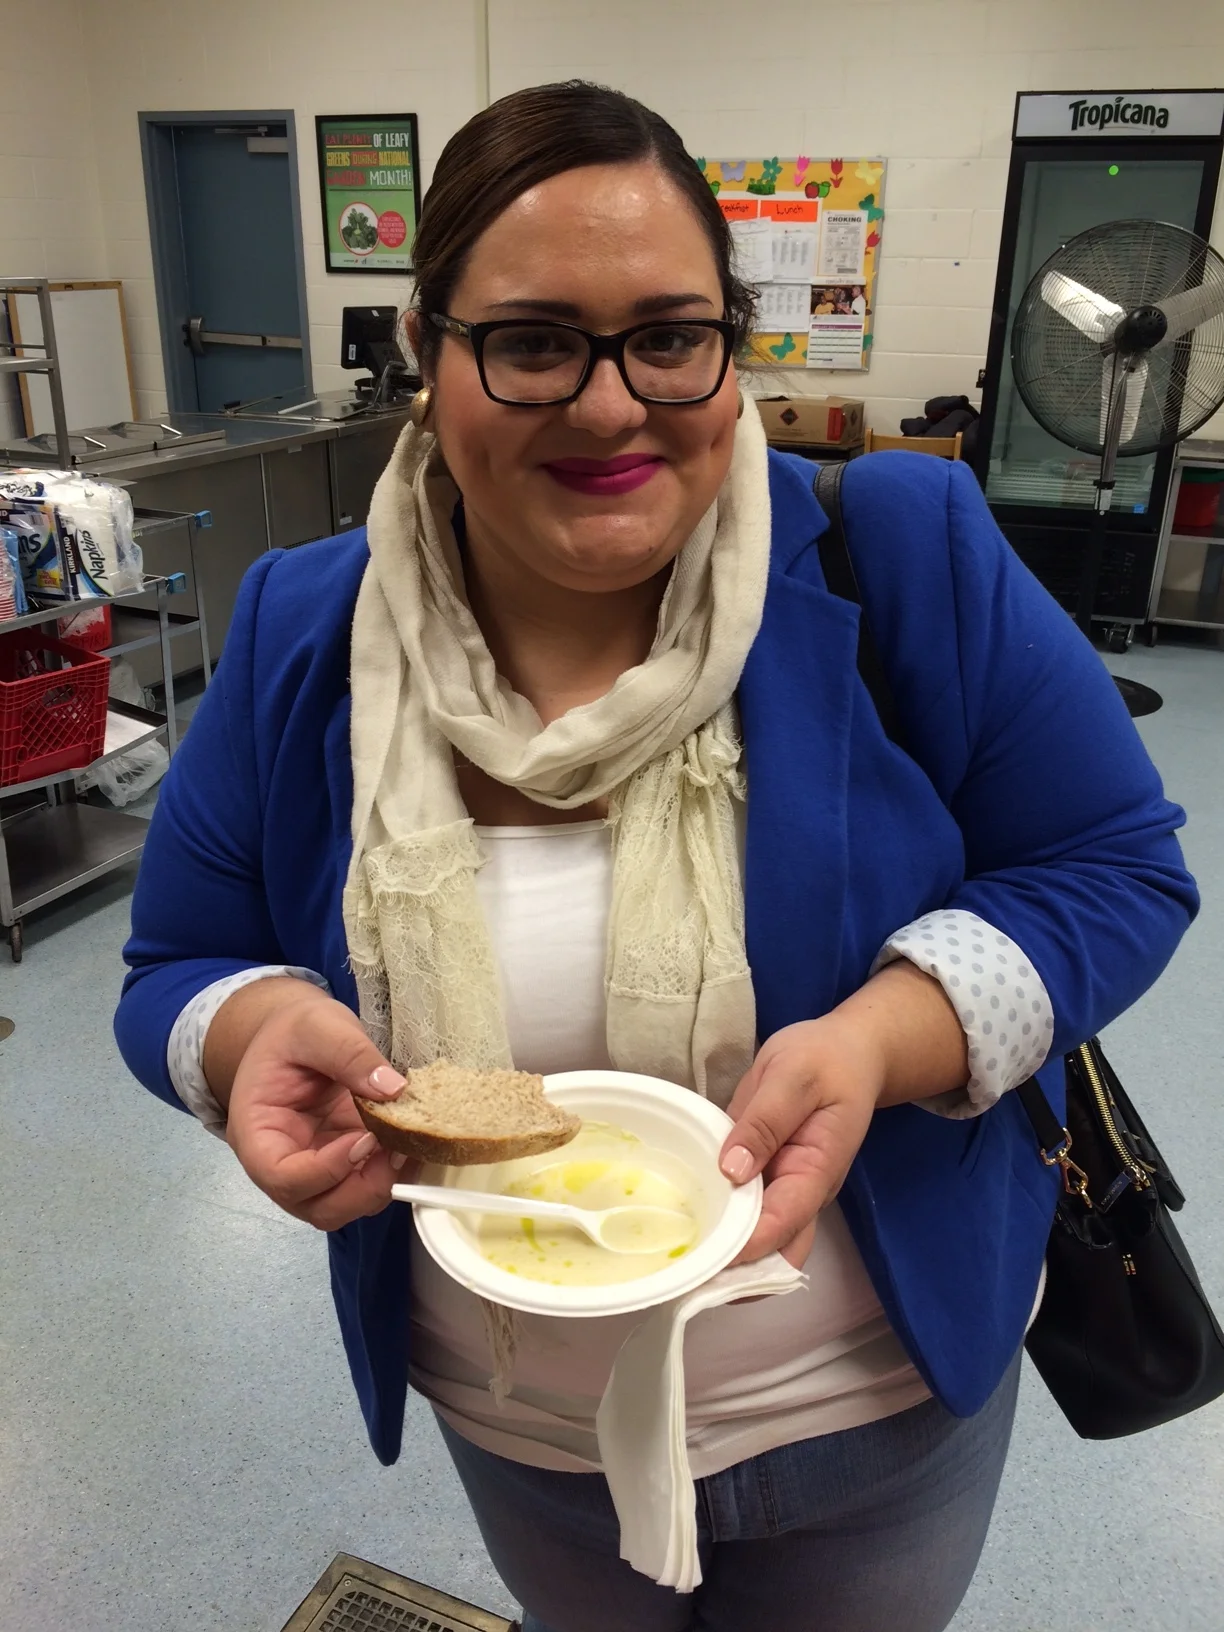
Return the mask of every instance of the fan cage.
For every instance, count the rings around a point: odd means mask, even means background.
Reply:
[[[1201,287],[1224,307],[1224,260],[1198,236],[1168,222],[1122,220],[1095,226],[1067,241],[1039,268],[1024,291],[1013,322],[1011,354],[1013,374],[1020,397],[1038,424],[1061,442],[1091,455],[1104,453],[1106,393],[1115,381],[1118,362],[1109,345],[1085,334],[1045,300],[1043,288],[1050,273],[1059,273],[1128,313],[1144,305],[1160,306],[1171,297]],[[1139,456],[1164,448],[1190,435],[1224,405],[1224,312],[1223,308],[1192,331],[1143,354],[1146,370],[1133,431],[1118,447],[1119,456]]]

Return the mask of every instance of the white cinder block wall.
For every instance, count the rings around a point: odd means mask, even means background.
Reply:
[[[110,276],[103,223],[80,0],[0,0],[0,31],[7,70],[0,105],[0,277],[106,278]],[[0,393],[0,435],[24,435],[14,377],[7,378]]]
[[[882,156],[889,161],[875,344],[869,374],[780,372],[758,377],[772,388],[866,395],[871,423],[888,430],[930,395],[972,390],[985,354],[1015,93],[1021,89],[1219,85],[1224,82],[1224,4],[1213,0],[960,0],[845,0],[833,9],[803,0],[774,0],[760,12],[728,0],[387,0],[338,9],[330,0],[40,0],[33,5],[4,4],[9,62],[51,64],[52,72],[8,75],[0,131],[0,273],[43,272],[56,277],[114,276],[124,279],[141,410],[165,406],[136,114],[140,111],[294,109],[297,121],[312,354],[319,388],[338,385],[339,310],[347,301],[408,299],[399,280],[329,276],[323,271],[313,124],[315,113],[417,111],[426,180],[446,137],[480,105],[486,73],[492,96],[547,79],[584,76],[622,87],[673,120],[694,152],[729,158],[756,153]]]
[[[1031,89],[1224,85],[1224,2],[1218,0],[967,0],[845,0],[837,6],[778,0],[758,8],[722,0],[494,0],[490,7],[490,85],[493,96],[548,78],[578,74],[616,85],[655,107],[675,124],[694,153],[731,159],[756,154],[886,157],[884,226],[872,360],[868,374],[762,370],[755,383],[772,389],[866,396],[870,424],[892,432],[930,396],[973,391],[986,352],[1016,92]],[[1224,246],[1224,219],[1215,237]]]
[[[93,92],[93,130],[100,154],[99,179],[109,272],[123,279],[141,412],[165,407],[164,380],[152,272],[137,114],[142,111],[293,111],[296,118],[311,349],[317,389],[328,389],[352,380],[339,369],[340,311],[345,304],[407,302],[409,291],[404,279],[328,275],[324,269],[314,133],[315,114],[412,111],[419,115],[422,163],[427,177],[446,138],[475,110],[483,48],[477,49],[478,7],[470,0],[363,0],[355,8],[320,0],[81,0],[87,68]]]

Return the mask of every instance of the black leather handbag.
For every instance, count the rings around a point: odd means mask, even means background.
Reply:
[[[1069,1422],[1082,1438],[1112,1438],[1137,1433],[1195,1410],[1224,1394],[1224,1337],[1172,1218],[1185,1198],[1094,1037],[1066,1058],[1067,1110],[1063,1126],[1034,1078],[1015,1090],[1033,1127],[1042,1161],[1060,1168],[1063,1181],[1046,1255],[1046,1286],[1041,1308],[1025,1342],[1030,1357]],[[813,489],[831,524],[818,545],[827,588],[860,607],[858,667],[889,737],[905,749],[893,694],[865,616],[842,521],[840,491],[844,465],[822,465]]]
[[[1041,1308],[1027,1338],[1028,1354],[1073,1427],[1084,1438],[1114,1438],[1151,1428],[1203,1406],[1224,1393],[1224,1338],[1169,1212],[1181,1210],[1185,1197],[1094,1037],[1067,1058],[1067,1115],[1063,1128],[1034,1079],[1016,1089],[1037,1137],[1043,1161],[1061,1167],[1063,1183],[1046,1257],[1047,1281]]]

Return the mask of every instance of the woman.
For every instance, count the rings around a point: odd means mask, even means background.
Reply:
[[[844,509],[864,602],[899,700],[907,753],[888,740],[855,668],[857,614],[824,587],[817,541],[826,528],[805,462],[769,452],[732,362],[752,318],[716,202],[670,126],[621,94],[574,83],[521,92],[478,115],[443,150],[416,240],[418,350],[428,387],[375,495],[367,531],[260,561],[247,577],[219,671],[167,780],[142,865],[117,1036],[136,1076],[225,1135],[252,1180],[291,1214],[327,1231],[337,1309],[371,1441],[384,1463],[398,1457],[407,1379],[432,1399],[492,1557],[535,1632],[628,1632],[769,1625],[776,1632],[934,1632],[953,1616],[979,1555],[1007,1448],[1024,1329],[1034,1306],[1056,1187],[1010,1088],[1035,1070],[1057,1103],[1060,1056],[1131,1003],[1161,971],[1196,907],[1173,833],[1179,823],[1096,656],[1003,543],[967,470],[921,456],[883,455],[848,467]],[[686,1344],[689,1455],[697,1481],[703,1585],[691,1596],[664,1590],[620,1560],[617,1521],[596,1462],[594,1412],[627,1323],[523,1321],[505,1409],[489,1396],[492,1364],[479,1307],[414,1247],[409,1208],[387,1206],[394,1164],[361,1129],[351,1094],[393,1095],[403,1069],[446,1052],[466,1063],[546,1070],[613,1065],[668,1076],[731,1106],[724,1170],[737,1183],[764,1172],[766,1204],[747,1257],[780,1250],[808,1272],[807,1290],[698,1316]]]

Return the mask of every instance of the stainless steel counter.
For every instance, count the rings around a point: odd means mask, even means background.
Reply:
[[[224,431],[224,441],[213,441],[110,459],[93,466],[83,463],[82,468],[99,477],[127,482],[173,470],[206,466],[286,449],[295,445],[308,445],[368,435],[391,423],[398,430],[407,419],[406,410],[340,422],[324,421],[313,422],[251,419],[191,413],[160,416],[164,423],[188,434],[197,430]]]
[[[222,648],[241,578],[259,555],[271,548],[291,548],[364,524],[372,490],[409,415],[406,408],[341,419],[283,420],[196,414],[165,415],[165,422],[184,432],[223,429],[224,439],[109,459],[94,466],[91,474],[127,485],[137,508],[212,513],[213,525],[190,542],[185,530],[150,538],[144,547],[146,571],[156,575],[184,572],[190,588],[181,609],[194,615],[198,595],[203,595],[213,659]],[[174,670],[181,674],[201,666],[198,639],[187,636],[176,643]],[[138,651],[132,660],[143,685],[159,678],[153,655]]]

